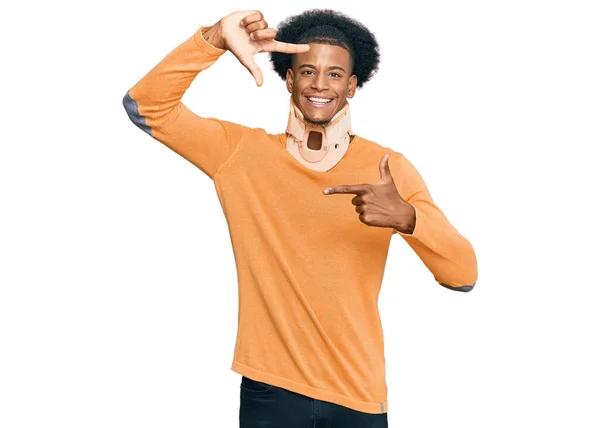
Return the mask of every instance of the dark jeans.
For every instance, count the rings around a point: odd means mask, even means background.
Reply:
[[[240,388],[240,409],[239,414],[240,428],[388,428],[387,413],[373,414],[362,412],[332,403],[312,398],[278,387],[242,376]]]

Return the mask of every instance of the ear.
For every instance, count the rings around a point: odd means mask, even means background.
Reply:
[[[356,75],[352,75],[349,79],[348,93],[347,98],[352,98],[355,94],[357,87],[357,77]]]
[[[289,68],[286,73],[286,86],[289,93],[292,94],[293,92],[293,88],[294,74],[291,68]]]

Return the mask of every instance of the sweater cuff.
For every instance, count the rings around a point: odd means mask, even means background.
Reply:
[[[213,56],[218,57],[224,54],[228,50],[224,49],[221,49],[211,44],[203,38],[203,33],[211,28],[212,28],[212,24],[211,26],[202,26],[195,32],[193,37],[195,41],[198,46],[209,54]]]

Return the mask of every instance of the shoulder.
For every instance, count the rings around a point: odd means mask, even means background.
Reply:
[[[373,157],[379,159],[383,158],[387,154],[391,155],[390,156],[389,162],[401,162],[401,160],[404,156],[403,152],[368,139],[360,135],[356,134],[355,139],[360,139],[359,144],[364,155],[368,157]]]
[[[232,121],[214,118],[208,118],[212,120],[219,122],[231,136],[242,138],[262,139],[265,138],[275,139],[279,137],[280,134],[275,134],[267,132],[264,128],[249,126],[248,125]]]

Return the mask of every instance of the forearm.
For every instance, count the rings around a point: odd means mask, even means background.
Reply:
[[[415,226],[411,234],[397,231],[403,237],[434,276],[437,282],[450,288],[465,287],[460,291],[468,291],[474,286],[478,276],[478,272],[476,255],[470,242],[463,236],[456,229],[436,206],[429,202],[415,203],[416,209],[416,217]]]
[[[478,276],[476,255],[471,244],[450,222],[439,207],[435,204],[421,175],[407,158],[400,155],[393,157],[393,168],[398,171],[398,190],[400,194],[414,213],[408,213],[404,210],[398,217],[398,221],[394,228],[396,232],[402,236],[430,271],[438,283],[453,289],[463,291],[468,291],[474,286]]]
[[[145,119],[146,125],[152,128],[161,127],[171,116],[180,105],[183,96],[197,75],[203,70],[209,67],[226,51],[210,44],[204,39],[200,29],[195,34],[178,46],[165,57],[128,91],[124,99],[124,105],[131,117],[131,105],[133,101],[138,109],[137,114]],[[129,109],[126,101],[130,105]]]
[[[212,65],[225,51],[209,44],[203,35],[203,31],[210,27],[202,27],[170,53],[135,85],[127,93],[123,99],[123,104],[128,115],[132,122],[145,132],[191,162],[212,178],[238,145],[242,137],[248,129],[242,125],[214,118],[202,117],[194,113],[180,101],[198,73]],[[218,36],[208,37],[218,44]]]

